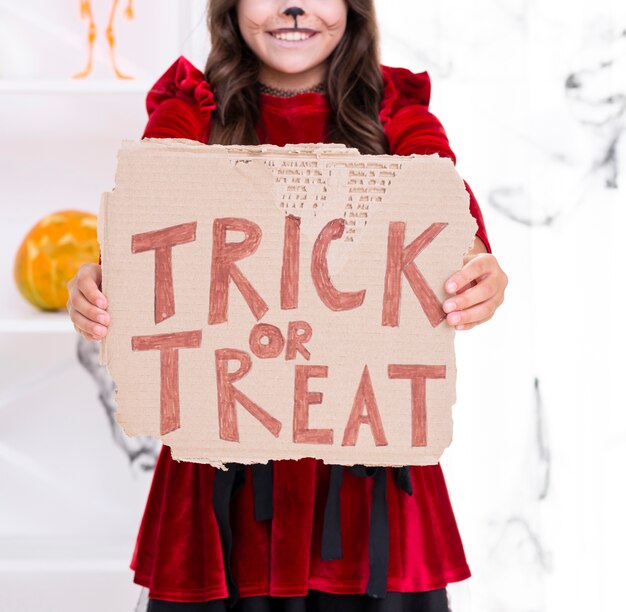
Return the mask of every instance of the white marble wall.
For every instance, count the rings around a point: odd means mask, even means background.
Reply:
[[[626,407],[621,386],[625,332],[620,316],[626,293],[622,279],[625,259],[620,230],[626,227],[626,2],[549,0],[440,0],[435,3],[377,0],[385,63],[429,71],[433,85],[431,109],[442,120],[458,159],[458,168],[481,202],[493,248],[510,279],[506,302],[490,323],[457,336],[459,383],[454,442],[441,459],[473,577],[450,588],[454,612],[575,612],[623,608],[621,548],[626,544],[626,498],[621,483],[626,461]],[[61,13],[44,1],[0,2],[0,77],[14,79],[29,71],[54,79],[36,94],[12,85],[0,91],[0,130],[0,200],[8,203],[0,241],[0,412],[3,424],[0,433],[0,610],[41,610],[41,599],[27,587],[34,581],[49,597],[47,610],[131,610],[139,594],[127,569],[157,447],[148,440],[129,440],[112,424],[107,382],[76,360],[76,336],[57,319],[44,324],[45,333],[23,333],[36,323],[12,288],[12,254],[35,218],[60,207],[97,210],[97,194],[110,188],[118,140],[139,137],[145,121],[143,100],[147,86],[182,52],[201,68],[207,49],[201,0],[173,4],[160,0],[149,4],[135,2],[136,22],[122,26],[134,43],[119,50],[139,79],[124,95],[107,89],[107,49],[98,47],[96,87],[65,91],[57,85],[82,43],[82,26],[64,3]],[[23,55],[37,37],[48,53]],[[107,11],[104,0],[94,3],[103,19]],[[93,593],[108,594],[95,602]]]
[[[622,549],[626,542],[623,520],[626,502],[621,475],[626,465],[626,406],[620,386],[625,334],[619,315],[626,291],[621,280],[626,259],[620,233],[626,226],[626,4],[606,1],[590,3],[559,0],[444,1],[435,3],[378,2],[386,62],[429,71],[433,81],[432,109],[444,123],[457,156],[459,170],[471,184],[483,209],[493,248],[510,278],[507,300],[495,318],[483,327],[458,335],[459,400],[455,409],[455,439],[442,461],[473,574],[464,587],[451,590],[458,608],[484,612],[548,612],[619,609],[625,605],[621,587]]]

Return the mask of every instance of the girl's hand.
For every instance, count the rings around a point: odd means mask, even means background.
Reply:
[[[455,326],[457,330],[467,330],[490,319],[504,300],[504,291],[508,283],[508,278],[501,268],[493,255],[486,252],[486,247],[480,239],[476,237],[474,246],[464,258],[464,266],[446,281],[445,287],[446,291],[454,296],[444,301],[443,308],[447,315],[446,319],[449,324]]]
[[[109,315],[106,311],[108,304],[106,298],[101,292],[101,265],[89,263],[81,266],[75,277],[70,280],[68,284],[69,299],[66,306],[75,329],[85,338],[91,340],[101,340],[106,334],[110,319]]]

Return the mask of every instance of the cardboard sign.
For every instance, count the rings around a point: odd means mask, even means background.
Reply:
[[[315,456],[330,464],[399,465],[435,464],[452,438],[451,407],[455,400],[454,329],[446,323],[442,306],[445,280],[462,266],[464,253],[472,246],[477,225],[468,210],[469,196],[450,159],[428,156],[364,156],[341,145],[226,147],[179,139],[149,139],[138,142],[125,141],[119,153],[115,191],[103,194],[99,220],[99,238],[102,248],[103,292],[108,298],[111,323],[99,355],[117,384],[117,420],[128,435],[152,435],[171,447],[174,459],[222,465],[228,462],[253,463]]]

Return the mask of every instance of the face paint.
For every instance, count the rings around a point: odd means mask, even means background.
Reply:
[[[259,81],[272,87],[296,89],[309,87],[325,80],[327,60],[339,43],[345,32],[348,10],[345,0],[294,1],[294,5],[285,9],[283,0],[239,0],[237,7],[237,14],[240,31],[245,42],[260,61]]]

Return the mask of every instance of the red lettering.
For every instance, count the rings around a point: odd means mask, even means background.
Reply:
[[[269,431],[274,437],[278,437],[282,423],[273,417],[240,391],[234,387],[233,383],[242,378],[248,373],[252,366],[251,358],[246,352],[235,349],[224,348],[215,350],[217,383],[219,434],[221,439],[230,441],[239,442],[239,435],[236,410],[237,401]],[[234,372],[228,373],[228,365],[231,360],[239,360],[239,368]]]
[[[160,434],[163,435],[180,428],[179,381],[178,350],[182,348],[199,348],[201,340],[201,330],[145,336],[133,336],[131,340],[132,351],[160,350]]]
[[[285,359],[290,360],[295,358],[296,352],[298,352],[308,361],[310,358],[310,353],[304,345],[304,343],[309,341],[312,336],[312,328],[306,321],[290,321],[288,325],[287,344]]]
[[[278,356],[282,351],[285,343],[281,332],[279,328],[273,325],[267,324],[256,324],[251,330],[249,338],[249,345],[252,352],[259,358],[273,358]],[[269,342],[265,343],[261,342],[262,338],[267,338]]]
[[[387,446],[388,442],[385,435],[369,372],[367,365],[365,365],[362,374],[360,382],[354,400],[353,405],[344,433],[342,446],[355,446],[357,439],[359,428],[361,424],[369,424],[376,446]],[[363,414],[363,408],[367,409]]]
[[[328,374],[328,367],[316,365],[295,365],[293,437],[293,443],[329,444],[333,444],[333,429],[309,429],[309,405],[314,404],[321,404],[323,396],[322,392],[314,392],[308,391],[308,381],[309,377],[326,378]]]
[[[432,327],[436,327],[446,316],[441,304],[415,264],[414,260],[420,252],[424,250],[447,225],[447,223],[434,223],[412,242],[404,248],[405,232],[405,222],[391,222],[389,226],[387,256],[382,315],[382,325],[398,327],[402,272],[405,275]]]
[[[196,237],[196,222],[191,222],[153,231],[132,235],[131,252],[135,254],[151,250],[155,251],[154,312],[155,324],[159,323],[175,314],[175,308],[172,271],[172,247],[177,245],[195,241]]]
[[[345,220],[340,218],[329,221],[321,231],[316,240],[313,247],[311,262],[311,277],[319,297],[328,308],[334,311],[347,310],[359,307],[363,302],[366,290],[351,292],[343,292],[336,289],[330,279],[327,260],[327,252],[331,241],[339,238],[343,235]]]
[[[301,218],[291,215],[285,216],[284,236],[283,259],[281,275],[281,309],[295,309],[298,305],[299,263],[300,229]]]
[[[393,364],[388,366],[388,375],[390,379],[411,379],[412,411],[412,446],[427,446],[427,421],[425,379],[441,379],[446,377],[446,366],[406,365]]]
[[[229,284],[232,279],[246,301],[255,318],[259,320],[268,310],[268,306],[251,284],[242,273],[234,262],[244,258],[254,253],[259,245],[262,233],[260,227],[251,221],[241,218],[226,217],[214,219],[211,271],[211,279],[208,323],[213,324],[227,321],[228,297]],[[226,242],[226,234],[228,230],[243,231],[245,238],[239,242]]]

